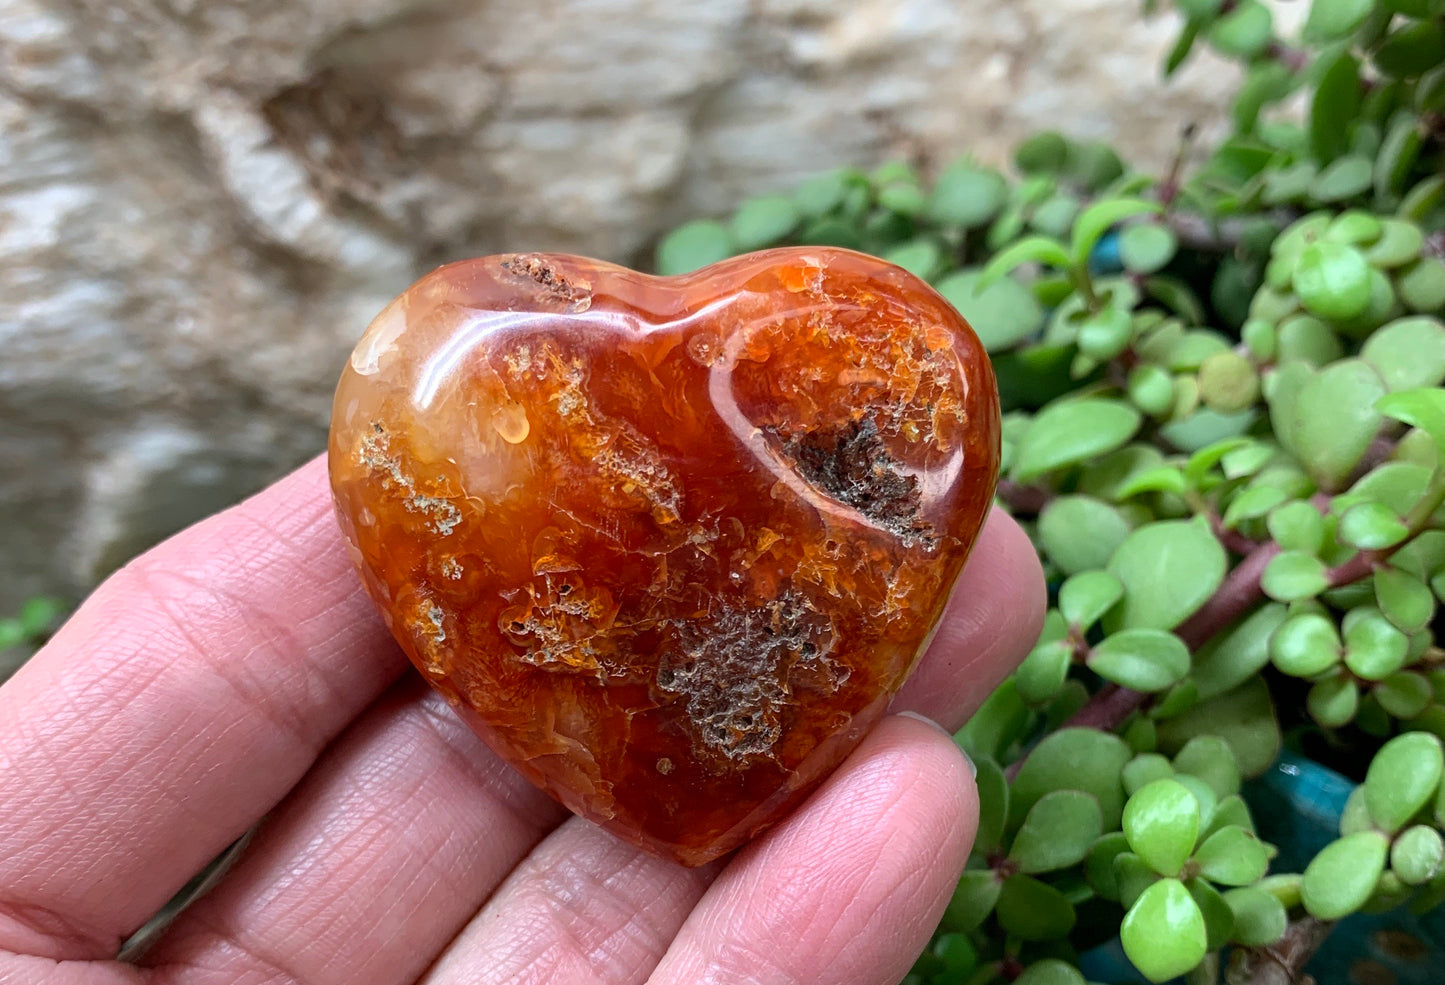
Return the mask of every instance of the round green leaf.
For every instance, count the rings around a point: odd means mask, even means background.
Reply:
[[[1083,860],[1092,844],[1102,833],[1102,817],[1098,802],[1093,796],[1076,790],[1058,790],[1045,795],[1031,808],[1014,840],[1009,856],[1018,866],[1018,871],[1028,874],[1035,874],[1069,867]]]
[[[878,192],[878,203],[880,207],[907,218],[915,218],[923,212],[926,202],[924,193],[920,186],[913,181],[898,181],[884,185]]]
[[[1385,394],[1385,386],[1379,375],[1369,364],[1357,359],[1346,359],[1304,376],[1293,396],[1277,386],[1271,393],[1271,412],[1277,437],[1304,465],[1316,482],[1326,489],[1336,488],[1354,469],[1378,432],[1382,419],[1374,404]]]
[[[886,252],[883,257],[886,261],[902,268],[924,280],[931,280],[939,271],[943,263],[942,251],[938,243],[931,239],[917,239],[894,248]]]
[[[1235,794],[1223,797],[1218,803],[1213,817],[1205,830],[1205,838],[1230,824],[1254,832],[1254,824],[1247,805],[1241,796]]]
[[[1325,542],[1325,517],[1311,504],[1299,499],[1272,509],[1266,521],[1270,536],[1284,550],[1301,550],[1308,555],[1317,555]]]
[[[1352,55],[1348,46],[1339,46],[1336,50],[1324,53],[1312,70],[1312,74],[1317,72],[1314,96],[1311,103],[1308,132],[1309,147],[1314,157],[1323,162],[1332,160],[1349,150],[1349,128],[1341,122],[1353,120],[1359,112],[1361,100],[1360,64]],[[1309,162],[1302,162],[1296,169]]]
[[[995,172],[967,162],[958,162],[945,169],[939,176],[927,205],[928,217],[942,225],[969,229],[984,225],[995,217],[1006,200],[1008,188],[1002,176]]]
[[[1230,529],[1236,529],[1240,523],[1264,516],[1286,500],[1288,495],[1282,490],[1268,485],[1253,485],[1244,488],[1231,500],[1223,518],[1225,526]]]
[[[1088,728],[1066,728],[1045,736],[1028,756],[1012,785],[1011,815],[1019,823],[1037,801],[1052,790],[1079,790],[1093,795],[1101,808],[1105,829],[1117,826],[1121,816],[1124,797],[1121,775],[1124,766],[1133,755],[1128,745],[1115,735]]]
[[[1389,839],[1377,832],[1362,832],[1340,838],[1324,848],[1309,864],[1303,875],[1301,890],[1303,904],[1310,914],[1321,920],[1337,920],[1358,910],[1370,898],[1383,872],[1389,847]]]
[[[1225,0],[1176,0],[1176,5],[1181,13],[1192,21],[1203,21],[1213,18],[1223,6]]]
[[[1378,466],[1363,477],[1344,496],[1336,497],[1331,506],[1337,514],[1355,503],[1363,501],[1374,501],[1384,505],[1398,515],[1405,515],[1418,502],[1428,485],[1431,469],[1413,462],[1391,461]]]
[[[932,949],[933,955],[938,959],[941,973],[952,980],[959,981],[972,972],[978,963],[978,952],[972,941],[966,934],[954,932],[940,935],[936,940]]]
[[[1400,299],[1410,310],[1422,313],[1438,312],[1445,304],[1445,261],[1437,257],[1424,257],[1399,270],[1396,285]]]
[[[1306,310],[1318,317],[1331,321],[1343,321],[1361,315],[1370,301],[1370,268],[1362,253],[1355,247],[1327,240],[1320,240],[1306,247],[1295,266],[1293,286]]]
[[[1066,640],[1055,640],[1041,643],[1032,650],[1020,665],[1015,676],[1019,694],[1024,700],[1032,705],[1040,705],[1052,699],[1064,684],[1073,660],[1073,644]]]
[[[810,217],[820,217],[832,211],[841,205],[850,188],[866,183],[866,177],[854,169],[840,168],[808,178],[795,189],[794,200],[802,213]]]
[[[1189,789],[1173,779],[1160,779],[1149,783],[1130,797],[1124,808],[1122,824],[1131,849],[1161,875],[1172,876],[1178,873],[1193,851],[1201,823],[1199,803]]]
[[[1157,748],[1157,726],[1151,718],[1141,716],[1135,718],[1126,726],[1121,734],[1125,741],[1136,754],[1154,752]]]
[[[1261,587],[1267,596],[1282,602],[1293,602],[1313,598],[1329,586],[1328,572],[1323,562],[1318,558],[1300,551],[1284,551],[1272,558],[1265,568],[1260,580]]]
[[[1092,649],[1087,659],[1089,668],[1107,680],[1138,691],[1152,693],[1164,690],[1181,680],[1189,672],[1190,658],[1187,646],[1174,634],[1161,630],[1141,628],[1119,630],[1106,637]]]
[[[1086,985],[1085,979],[1078,969],[1059,959],[1047,959],[1031,965],[1014,981],[1013,985]]]
[[[1199,778],[1209,785],[1220,799],[1239,793],[1241,782],[1241,774],[1237,760],[1231,747],[1221,737],[1212,735],[1201,735],[1190,739],[1174,758],[1173,767],[1179,772]]]
[[[1152,416],[1157,417],[1164,415],[1175,405],[1175,386],[1173,376],[1165,369],[1154,364],[1142,363],[1130,370],[1127,380],[1127,391],[1130,399],[1139,409]]]
[[[1082,264],[1087,262],[1098,242],[1107,230],[1124,220],[1147,214],[1157,214],[1163,210],[1159,203],[1137,198],[1120,197],[1100,199],[1083,210],[1076,219],[1071,240],[1071,247],[1075,263]]]
[[[1374,172],[1374,162],[1363,154],[1351,154],[1338,159],[1319,172],[1310,185],[1310,196],[1321,202],[1338,202],[1361,194],[1372,187]],[[1306,307],[1319,314],[1317,309],[1307,303]]]
[[[1257,888],[1268,893],[1278,899],[1286,909],[1292,909],[1302,905],[1302,894],[1301,890],[1302,876],[1296,873],[1286,873],[1266,877],[1257,884]]]
[[[991,758],[976,755],[973,760],[976,771],[975,781],[978,792],[979,818],[975,842],[976,849],[982,852],[993,852],[1000,848],[1009,817],[1010,787],[1003,771]]]
[[[1268,686],[1261,677],[1256,676],[1238,688],[1183,710],[1159,721],[1159,738],[1161,751],[1175,752],[1196,735],[1213,734],[1225,740],[1233,750],[1241,772],[1246,777],[1259,775],[1273,763],[1279,752],[1281,736]],[[1161,716],[1165,713],[1162,707],[1157,711]]]
[[[1270,641],[1274,632],[1286,618],[1287,608],[1279,603],[1267,603],[1237,624],[1218,635],[1196,652],[1191,680],[1196,684],[1199,701],[1208,700],[1235,688],[1256,674],[1270,659]]]
[[[1440,738],[1425,732],[1408,732],[1391,739],[1375,755],[1367,772],[1364,788],[1366,804],[1371,818],[1380,829],[1392,833],[1401,829],[1427,804],[1435,798],[1445,766]]]
[[[1245,357],[1232,351],[1214,353],[1201,363],[1198,373],[1200,396],[1206,406],[1222,413],[1237,413],[1253,406],[1258,400],[1260,393],[1260,377],[1251,361]]]
[[[943,929],[953,932],[966,932],[974,930],[992,913],[1000,895],[1002,883],[992,869],[964,871],[946,909],[940,925]]]
[[[1340,728],[1352,721],[1357,713],[1360,697],[1359,688],[1355,681],[1346,674],[1339,674],[1316,683],[1307,694],[1306,705],[1308,712],[1317,723],[1326,728]]]
[[[1338,334],[1323,322],[1311,315],[1300,313],[1285,320],[1279,326],[1277,344],[1277,363],[1284,364],[1294,361],[1301,361],[1316,367],[1324,366],[1340,358],[1343,353],[1343,348]]]
[[[1039,518],[1038,541],[1047,557],[1064,573],[1071,574],[1102,568],[1128,536],[1131,528],[1129,521],[1114,507],[1092,496],[1070,495],[1056,498],[1046,506]]]
[[[1104,570],[1092,570],[1078,573],[1068,578],[1059,589],[1058,598],[1059,610],[1068,624],[1081,630],[1087,630],[1123,597],[1124,587],[1117,577]]]
[[[1131,795],[1155,780],[1173,778],[1174,769],[1168,758],[1158,753],[1144,753],[1135,756],[1124,768],[1122,776],[1125,791]]]
[[[792,200],[781,196],[768,196],[744,201],[732,218],[731,227],[732,240],[739,251],[750,251],[772,245],[780,241],[796,228],[801,220],[801,213]]]
[[[1408,656],[1409,638],[1397,628],[1376,607],[1360,606],[1347,613],[1342,625],[1345,648],[1344,664],[1355,674],[1368,680],[1381,680],[1400,669]]]
[[[1332,220],[1323,238],[1352,245],[1367,246],[1373,243],[1383,233],[1383,223],[1380,218],[1370,213],[1357,209],[1351,209],[1341,213]]]
[[[1054,174],[1063,169],[1068,155],[1068,142],[1059,133],[1052,131],[1045,131],[1035,134],[1024,140],[1016,149],[1014,155],[1014,163],[1018,170],[1025,175],[1042,174]]]
[[[1029,481],[1055,469],[1085,461],[1122,446],[1137,432],[1141,422],[1139,412],[1126,403],[1102,398],[1083,398],[1056,402],[1043,409],[1035,418],[1020,442],[1014,461],[1013,478],[1018,481]]]
[[[1405,885],[1415,886],[1425,884],[1441,871],[1442,860],[1445,860],[1445,841],[1439,831],[1427,825],[1416,825],[1402,832],[1391,847],[1390,860],[1391,869]]]
[[[825,218],[819,220],[811,221],[798,233],[797,242],[803,245],[835,246],[841,248],[858,250],[862,248],[863,244],[860,232],[856,225],[841,219]]]
[[[1125,268],[1133,273],[1148,274],[1153,273],[1166,266],[1174,256],[1178,245],[1177,237],[1167,226],[1157,223],[1146,223],[1126,227],[1119,236],[1120,255]]]
[[[1362,24],[1373,8],[1373,0],[1314,0],[1304,26],[1304,36],[1313,41],[1332,41],[1344,39]]]
[[[976,268],[952,273],[935,285],[938,292],[956,308],[971,325],[989,352],[997,352],[1013,348],[1037,333],[1044,325],[1045,312],[1030,290],[1011,278],[1001,278],[979,292],[980,273]]]
[[[1419,21],[1401,26],[1392,31],[1374,52],[1374,64],[1382,73],[1399,78],[1409,78],[1423,74],[1445,61],[1445,28],[1433,21]]]
[[[1266,874],[1270,858],[1270,849],[1252,833],[1236,826],[1227,826],[1210,835],[1200,846],[1194,856],[1203,877],[1217,884],[1231,886],[1251,885]]]
[[[1201,830],[1208,830],[1213,822],[1213,817],[1218,804],[1218,798],[1211,786],[1200,778],[1183,772],[1176,772],[1173,780],[1188,790],[1194,797],[1199,806]]]
[[[1118,901],[1120,893],[1115,871],[1115,859],[1122,854],[1128,853],[1128,842],[1123,833],[1115,831],[1104,835],[1096,841],[1087,854],[1084,865],[1085,876],[1090,886],[1103,898]]]
[[[1281,671],[1295,677],[1312,678],[1334,667],[1342,659],[1343,651],[1337,629],[1332,619],[1318,613],[1306,612],[1288,618],[1276,630],[1270,641],[1271,660]]]
[[[1241,339],[1252,357],[1258,362],[1273,362],[1278,350],[1278,333],[1274,325],[1263,320],[1251,318],[1247,320],[1241,329]]]
[[[1206,932],[1206,950],[1213,951],[1223,947],[1229,940],[1233,932],[1233,914],[1219,891],[1203,878],[1190,878],[1184,883],[1199,908],[1205,922]]]
[[[1118,895],[1118,901],[1127,908],[1132,905],[1147,888],[1158,882],[1161,878],[1148,863],[1135,853],[1126,851],[1115,856],[1113,863],[1113,875]]]
[[[1204,917],[1189,891],[1177,879],[1163,879],[1146,889],[1125,915],[1120,934],[1125,953],[1138,970],[1152,982],[1163,982],[1188,972],[1202,961],[1206,953],[1207,938]]]
[[[1366,252],[1366,258],[1371,265],[1383,269],[1391,269],[1402,266],[1418,257],[1424,242],[1423,234],[1418,225],[1402,219],[1388,218],[1383,221],[1383,230],[1380,239]]]
[[[1356,504],[1345,511],[1340,520],[1337,536],[1342,543],[1363,550],[1375,550],[1391,547],[1403,541],[1409,534],[1409,530],[1394,511],[1381,503],[1368,501]]]
[[[1211,44],[1222,53],[1228,56],[1241,59],[1252,58],[1264,50],[1273,37],[1273,19],[1271,11],[1257,0],[1242,0],[1228,13],[1216,20],[1209,28],[1208,37]]]
[[[1025,941],[1055,940],[1065,937],[1074,926],[1075,912],[1072,904],[1059,890],[1030,876],[1021,874],[1012,876],[1004,883],[995,908],[999,923],[1005,932]]]
[[[1172,629],[1194,613],[1213,593],[1223,580],[1228,561],[1224,549],[1203,521],[1178,520],[1152,523],[1133,531],[1119,546],[1108,564],[1108,570],[1122,582],[1125,588],[1124,599],[1105,621],[1107,629],[1111,623],[1126,627]]]
[[[1445,390],[1434,388],[1419,388],[1413,390],[1394,392],[1378,400],[1377,407],[1382,414],[1418,428],[1430,434],[1445,455]]]
[[[1398,628],[1407,633],[1415,633],[1425,628],[1433,617],[1436,609],[1436,599],[1429,586],[1418,578],[1392,566],[1382,566],[1376,569],[1373,581],[1377,604],[1384,615]]]
[[[1445,380],[1445,324],[1433,317],[1415,316],[1394,320],[1373,333],[1361,349],[1360,357],[1376,369],[1390,391],[1436,386]]]
[[[1434,696],[1429,680],[1421,674],[1409,671],[1401,671],[1387,677],[1374,686],[1371,692],[1375,699],[1386,712],[1397,719],[1409,719],[1421,714],[1430,704]]]
[[[718,222],[704,219],[690,222],[678,227],[664,237],[659,243],[656,256],[656,265],[659,275],[673,275],[691,272],[731,256],[735,251],[728,229]]]
[[[1275,943],[1283,936],[1288,922],[1286,908],[1275,895],[1256,887],[1245,887],[1228,891],[1223,896],[1234,917],[1234,931],[1232,938],[1234,942],[1247,947],[1263,947]]]
[[[1078,325],[1076,342],[1080,353],[1100,363],[1113,359],[1126,349],[1132,337],[1133,329],[1130,309],[1117,305],[1108,305],[1100,312],[1086,316]]]

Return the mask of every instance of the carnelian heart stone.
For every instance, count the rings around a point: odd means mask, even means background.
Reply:
[[[379,314],[352,355],[336,393],[329,466],[340,521],[367,589],[410,660],[500,756],[571,809],[635,844],[695,866],[735,848],[788,811],[849,752],[885,710],[932,633],[991,501],[999,462],[1000,425],[995,381],[980,342],[953,307],[912,274],[861,253],[798,247],[745,255],[681,277],[657,278],[593,260],[546,253],[496,256],[447,265],[421,280]]]

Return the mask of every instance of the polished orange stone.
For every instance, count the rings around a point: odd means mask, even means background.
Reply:
[[[916,277],[874,258],[832,248],[791,248],[743,256],[682,277],[658,278],[580,257],[539,254],[496,256],[447,265],[423,279],[381,312],[356,349],[336,391],[329,462],[338,515],[367,589],[412,662],[500,756],[571,809],[640,846],[695,866],[733,849],[782,816],[841,761],[885,710],[930,636],[991,501],[999,460],[999,414],[993,374],[979,341],[953,308]]]

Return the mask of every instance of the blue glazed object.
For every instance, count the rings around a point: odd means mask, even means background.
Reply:
[[[1359,985],[1364,982],[1392,982],[1396,985],[1441,985],[1445,980],[1445,914],[1436,912],[1423,921],[1402,909],[1383,914],[1356,914],[1338,924],[1307,968],[1320,985]],[[1340,815],[1354,784],[1347,778],[1315,762],[1286,752],[1266,774],[1249,784],[1244,792],[1261,837],[1281,850],[1271,871],[1300,872],[1320,849],[1338,837]]]
[[[1445,985],[1445,912],[1438,910],[1422,919],[1402,910],[1377,915],[1356,913],[1334,929],[1306,969],[1320,985],[1360,985],[1389,982],[1393,985]],[[1337,772],[1286,751],[1264,775],[1246,785],[1244,793],[1261,838],[1279,847],[1279,854],[1271,866],[1271,872],[1301,872],[1318,851],[1338,837],[1340,817],[1355,784]],[[1091,981],[1113,985],[1149,985],[1127,959],[1117,939],[1081,956],[1080,969]]]

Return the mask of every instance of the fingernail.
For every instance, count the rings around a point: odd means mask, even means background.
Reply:
[[[953,736],[936,721],[911,710],[906,710],[895,713],[901,717],[906,717],[926,724],[947,736],[953,742]],[[977,778],[977,766],[965,750],[955,742],[957,748],[966,761],[973,776]]]

